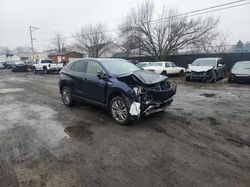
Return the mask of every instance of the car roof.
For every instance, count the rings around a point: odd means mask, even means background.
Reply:
[[[195,60],[218,60],[223,58],[215,57],[211,57],[209,58],[199,58]]]

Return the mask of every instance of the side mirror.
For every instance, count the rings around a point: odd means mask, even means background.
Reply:
[[[100,80],[101,79],[107,78],[107,76],[105,72],[101,70],[98,70],[97,72],[97,76]]]

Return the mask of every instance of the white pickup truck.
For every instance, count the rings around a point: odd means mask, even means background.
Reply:
[[[43,59],[45,60],[39,60],[35,63],[33,65],[33,69],[34,73],[37,73],[38,71],[42,71],[46,74],[50,72],[58,72],[63,68],[63,64],[61,63],[53,63],[53,61],[48,59]]]

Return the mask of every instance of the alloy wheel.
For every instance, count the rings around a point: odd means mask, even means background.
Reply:
[[[62,92],[62,95],[63,101],[66,105],[70,105],[71,99],[71,93],[69,88],[65,87]]]
[[[116,121],[120,122],[121,123],[122,123],[127,120],[128,116],[128,111],[124,102],[120,100],[115,100],[112,104],[111,108],[112,114]]]

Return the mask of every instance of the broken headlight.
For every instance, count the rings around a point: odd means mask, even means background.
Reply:
[[[143,92],[143,87],[141,86],[136,86],[138,87],[134,87],[133,89],[136,95],[137,96],[142,94]]]

